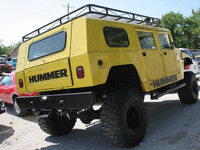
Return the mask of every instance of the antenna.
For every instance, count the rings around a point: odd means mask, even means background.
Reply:
[[[75,8],[74,6],[72,7],[69,5],[69,4],[68,2],[67,6],[64,5],[61,7],[67,7],[67,14],[69,14],[69,8]],[[68,19],[69,21],[69,17],[68,15]]]

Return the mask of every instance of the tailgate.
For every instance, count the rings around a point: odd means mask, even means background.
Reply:
[[[71,42],[70,41],[71,37],[71,33],[72,23],[68,22],[70,23],[65,24],[37,37],[27,41],[27,51],[25,63],[24,75],[25,79],[26,88],[27,92],[39,92],[57,90],[65,89],[72,86],[73,82],[71,77],[70,58],[69,60]]]
[[[69,59],[63,59],[65,60],[60,60],[46,64],[41,65],[25,70],[25,79],[26,87],[28,92],[33,92],[38,91],[36,92],[51,90],[57,90],[64,89],[64,88],[72,86],[72,80],[71,76],[69,63]]]

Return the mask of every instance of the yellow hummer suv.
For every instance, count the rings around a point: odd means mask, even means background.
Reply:
[[[38,92],[41,94],[34,97],[17,97],[16,100],[20,108],[27,108],[37,112],[38,123],[41,129],[45,132],[54,135],[61,135],[69,133],[73,128],[78,117],[85,124],[89,123],[94,119],[101,119],[101,126],[106,139],[115,145],[122,146],[134,146],[142,141],[147,125],[147,116],[144,101],[143,103],[145,93],[150,93],[152,99],[157,99],[167,93],[178,90],[178,94],[182,103],[187,104],[192,104],[198,101],[198,87],[196,78],[192,72],[186,72],[184,75],[184,66],[191,62],[183,59],[181,51],[173,46],[173,39],[169,30],[157,27],[160,23],[159,19],[128,12],[95,5],[86,5],[28,34],[23,37],[23,42],[19,49],[17,66],[16,71],[17,84],[19,93]],[[94,105],[101,105],[100,109],[94,110]]]

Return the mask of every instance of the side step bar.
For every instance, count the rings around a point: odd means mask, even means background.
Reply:
[[[185,86],[186,84],[187,83],[183,83],[173,88],[167,90],[163,92],[155,94],[155,96],[152,92],[151,95],[151,99],[157,99],[162,96],[166,94],[174,91]]]

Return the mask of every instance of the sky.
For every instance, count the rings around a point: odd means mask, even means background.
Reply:
[[[8,46],[17,43],[22,40],[22,36],[23,36],[52,21],[66,14],[67,14],[67,7],[62,6],[67,6],[68,2],[71,7],[69,11],[72,11],[87,4],[94,4],[121,10],[134,13],[140,14],[157,18],[162,18],[162,16],[172,11],[176,13],[180,13],[187,17],[191,16],[192,12],[192,9],[197,10],[200,6],[200,0],[100,0],[102,1],[96,0],[0,0],[0,39],[5,46]]]

